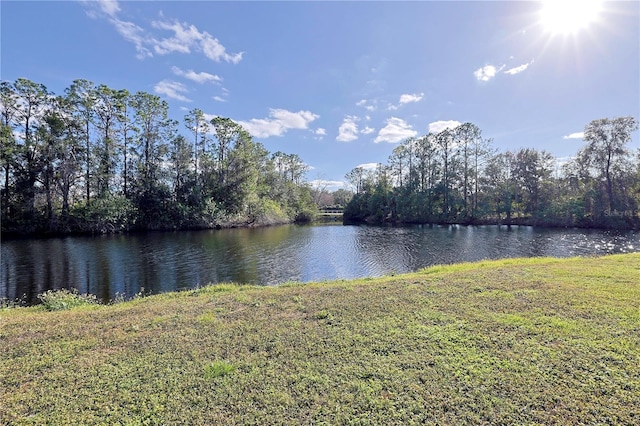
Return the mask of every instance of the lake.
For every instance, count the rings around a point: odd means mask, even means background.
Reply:
[[[219,282],[234,282],[271,285],[292,281],[302,282],[375,276],[414,271],[432,265],[511,257],[550,256],[554,257],[587,256],[640,251],[640,233],[631,232],[573,229],[548,229],[523,226],[452,226],[421,225],[402,227],[343,226],[339,225],[306,226],[288,225],[254,229],[233,229],[38,239],[10,240],[1,243],[0,299],[11,300],[23,298],[26,303],[36,303],[37,295],[49,289],[76,288],[82,293],[92,293],[105,302],[119,295],[129,297],[139,292],[156,293],[196,287]]]

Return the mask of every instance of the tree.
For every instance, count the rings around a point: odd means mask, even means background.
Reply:
[[[457,170],[458,152],[458,144],[456,143],[454,130],[446,129],[436,135],[436,143],[438,147],[441,158],[442,175],[441,179],[441,183],[443,190],[443,196],[442,213],[445,218],[450,218],[452,214],[452,182],[454,181]]]
[[[225,163],[225,171],[226,175],[222,180],[222,186],[218,195],[226,209],[232,213],[238,213],[251,208],[255,211],[255,206],[258,202],[258,190],[261,167],[267,161],[268,153],[261,144],[255,142],[249,133],[238,125],[239,129],[235,135],[233,143],[227,147],[227,157]]]
[[[120,150],[122,154],[122,192],[125,198],[129,198],[129,184],[131,180],[131,158],[133,151],[130,133],[135,133],[137,130],[134,125],[134,117],[131,115],[135,112],[132,106],[132,95],[125,89],[117,91],[115,97],[121,113],[116,116],[119,122],[119,127],[121,135],[121,141]]]
[[[185,127],[193,134],[193,158],[196,178],[198,176],[200,159],[206,152],[207,133],[210,131],[209,123],[205,120],[204,112],[197,108],[192,110],[186,115],[184,117]]]
[[[344,208],[349,202],[353,197],[353,192],[345,189],[339,189],[335,191],[334,191],[332,195],[333,195],[334,202],[336,206]]]
[[[157,96],[144,92],[137,92],[132,99],[132,105],[135,110],[135,123],[138,130],[136,136],[138,148],[137,181],[135,190],[137,206],[140,212],[140,218],[146,226],[156,226],[162,219],[164,205],[169,195],[169,191],[163,171],[163,166],[168,150],[167,142],[175,136],[176,123],[168,118],[168,103]]]
[[[579,152],[578,157],[588,167],[595,170],[599,178],[605,181],[609,212],[615,212],[618,206],[614,186],[616,180],[620,178],[621,163],[630,155],[625,145],[631,141],[631,133],[638,129],[638,120],[629,116],[610,119],[606,118],[591,121],[585,128],[584,139],[587,145]]]
[[[1,199],[2,205],[2,212],[4,220],[8,217],[10,209],[10,198],[13,170],[16,161],[17,149],[16,140],[13,132],[14,122],[17,112],[17,104],[18,98],[12,85],[8,82],[0,82],[0,114],[1,118],[0,127],[0,161],[4,170],[3,178],[4,182]]]
[[[229,118],[221,117],[215,117],[210,121],[214,128],[216,144],[214,148],[216,164],[217,180],[218,188],[223,188],[229,175],[229,161],[228,154],[239,139],[248,137],[246,131],[238,124]]]
[[[37,128],[35,136],[41,146],[41,170],[37,178],[42,186],[45,195],[46,205],[46,219],[50,230],[53,226],[53,219],[54,215],[53,208],[53,189],[57,186],[55,181],[56,177],[55,173],[59,159],[59,149],[62,144],[61,140],[64,136],[65,130],[65,123],[60,119],[58,111],[54,108],[46,112],[40,124]]]
[[[345,177],[350,184],[355,188],[356,195],[360,194],[364,190],[365,178],[365,169],[361,167],[356,167],[346,174]]]
[[[412,143],[412,140],[407,140],[395,148],[389,158],[390,167],[390,171],[395,180],[396,184],[400,187],[403,187],[410,175],[409,170],[409,166],[411,158],[411,149],[409,145]]]
[[[86,201],[90,201],[91,191],[91,185],[92,167],[91,154],[92,156],[90,126],[93,120],[94,114],[93,108],[95,104],[96,100],[94,89],[94,84],[90,81],[82,79],[73,80],[72,84],[66,91],[67,100],[74,106],[74,113],[81,124],[83,131],[85,162],[85,181]]]
[[[15,83],[14,87],[17,98],[17,109],[16,113],[18,125],[23,135],[22,143],[17,148],[20,160],[18,162],[18,191],[22,201],[22,210],[27,219],[35,219],[36,182],[42,166],[41,158],[42,150],[42,141],[35,137],[34,130],[39,123],[48,104],[50,95],[45,86],[20,77]]]
[[[101,144],[96,148],[98,161],[97,174],[97,192],[99,197],[105,197],[110,191],[110,186],[115,174],[115,169],[117,164],[116,149],[116,128],[117,124],[123,121],[124,106],[122,100],[121,93],[104,85],[99,85],[94,92],[96,99],[94,106],[94,111],[97,118],[97,127],[101,133]]]
[[[191,195],[193,191],[193,186],[195,179],[193,172],[192,155],[191,145],[183,135],[177,135],[171,142],[169,151],[170,161],[172,167],[171,176],[174,198],[179,205],[188,206],[191,204]]]
[[[496,214],[499,221],[503,212],[506,216],[507,221],[510,221],[514,210],[514,203],[517,203],[516,186],[513,179],[514,159],[514,154],[508,151],[504,153],[499,153],[490,158],[485,169],[485,175],[483,181],[483,191],[491,210]]]
[[[472,217],[476,218],[479,214],[479,189],[481,177],[481,167],[485,166],[488,159],[496,153],[491,147],[492,140],[479,137],[472,140],[473,184]]]
[[[57,185],[62,198],[61,215],[63,222],[66,222],[69,217],[71,192],[76,183],[81,177],[81,159],[83,151],[81,138],[82,136],[81,125],[73,114],[73,107],[65,96],[57,99],[58,111],[56,118],[61,121],[61,128],[62,134],[56,146],[56,153],[58,160],[55,172]]]
[[[551,154],[545,151],[538,151],[534,149],[527,148],[518,150],[514,155],[513,174],[518,187],[525,213],[540,216],[544,214],[548,201],[545,196],[544,191],[552,176],[552,170],[554,158]]]

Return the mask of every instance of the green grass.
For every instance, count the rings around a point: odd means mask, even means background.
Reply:
[[[0,309],[0,424],[454,424],[640,424],[640,253],[583,259],[518,259],[435,267],[417,273],[390,277],[265,288],[225,285],[147,297],[108,306],[92,304],[53,313],[41,307]]]

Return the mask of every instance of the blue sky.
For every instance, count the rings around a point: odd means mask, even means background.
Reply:
[[[640,119],[640,2],[603,2],[589,14],[588,0],[568,2],[563,10],[547,13],[543,2],[502,1],[348,2],[251,2],[89,1],[1,1],[1,34],[0,79],[13,81],[21,76],[42,84],[59,95],[76,79],[82,78],[117,89],[155,93],[169,102],[172,117],[181,121],[187,111],[198,107],[211,116],[225,116],[243,124],[270,152],[297,153],[310,167],[308,179],[330,181],[329,190],[343,187],[344,175],[356,166],[385,162],[400,141],[463,122],[474,122],[499,151],[528,147],[547,150],[559,159],[572,156],[584,145],[579,134],[592,119],[631,115]],[[637,131],[630,148],[640,147]]]

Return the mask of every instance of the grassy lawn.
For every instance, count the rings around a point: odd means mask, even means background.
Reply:
[[[108,306],[91,305],[50,313],[41,307],[0,309],[0,424],[401,424],[640,424],[640,253],[581,259],[518,259],[436,267],[412,274],[380,278],[264,288],[221,284],[196,290],[148,297]]]

